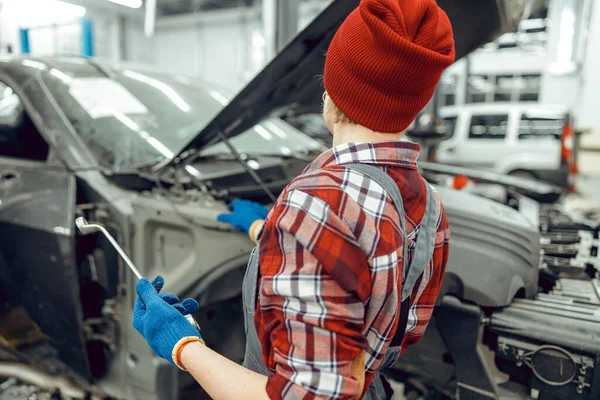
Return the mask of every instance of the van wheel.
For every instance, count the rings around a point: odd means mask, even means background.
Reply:
[[[523,170],[516,170],[511,172],[507,175],[517,177],[530,180],[538,180],[538,179],[535,174],[529,171]]]

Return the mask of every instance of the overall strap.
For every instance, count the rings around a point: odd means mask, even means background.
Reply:
[[[426,209],[421,224],[421,231],[415,243],[412,262],[408,265],[408,244],[405,219],[405,212],[401,193],[395,181],[383,170],[374,166],[365,164],[344,164],[346,168],[357,171],[378,183],[391,198],[398,212],[403,238],[403,264],[402,271],[403,275],[402,284],[402,301],[398,326],[390,346],[400,346],[406,330],[410,305],[410,296],[417,281],[427,266],[432,257],[434,248],[437,228],[435,198],[432,193],[430,185],[426,182],[427,197]]]

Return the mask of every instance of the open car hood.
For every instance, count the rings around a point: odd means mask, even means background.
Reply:
[[[182,160],[204,147],[219,141],[226,137],[233,137],[246,131],[268,116],[314,112],[320,112],[323,89],[321,79],[317,78],[323,71],[326,52],[335,33],[348,14],[358,6],[360,0],[335,0],[303,31],[299,34],[197,135],[191,139],[175,156],[158,164],[154,169],[160,169],[172,163]],[[501,34],[515,28],[520,20],[524,9],[525,0],[437,0],[438,4],[445,10],[451,21],[454,31],[457,60]]]

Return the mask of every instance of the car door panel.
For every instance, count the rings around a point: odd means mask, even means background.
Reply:
[[[79,278],[75,259],[74,234],[75,178],[70,172],[59,167],[52,167],[42,162],[33,162],[0,157],[0,249],[6,263],[14,289],[22,295],[20,301],[56,350],[63,361],[72,366],[81,374],[86,375],[89,369],[85,348],[86,344],[83,332],[83,323],[79,287]]]

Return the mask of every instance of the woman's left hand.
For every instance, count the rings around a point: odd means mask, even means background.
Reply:
[[[259,220],[263,220],[267,217],[269,210],[259,203],[241,199],[235,199],[229,206],[231,213],[220,214],[218,217],[218,221],[230,224],[239,230],[248,234],[250,233],[250,229],[255,222]]]
[[[151,283],[146,279],[139,280],[135,288],[138,294],[133,314],[133,325],[136,329],[147,341],[152,350],[159,356],[176,365],[172,355],[173,350],[179,341],[184,338],[195,337],[201,338],[200,333],[186,320],[185,315],[191,314],[199,310],[198,303],[193,299],[186,299],[180,303],[178,297],[172,293],[159,294],[164,284],[164,279],[160,275]]]

